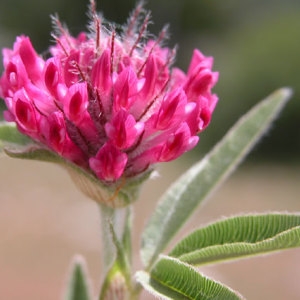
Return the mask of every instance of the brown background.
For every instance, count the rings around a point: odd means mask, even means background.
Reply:
[[[99,211],[96,204],[79,193],[65,171],[57,166],[45,163],[15,160],[3,156],[0,160],[0,299],[17,300],[21,299],[42,300],[62,299],[63,290],[71,260],[74,254],[81,254],[86,257],[94,293],[99,289],[101,272],[101,248]],[[244,212],[287,211],[300,211],[300,169],[276,166],[242,167],[222,188],[218,190],[204,206],[196,212],[193,218],[181,233],[181,235],[197,227],[222,217]],[[300,299],[300,249],[291,249],[278,254],[207,267],[199,269],[205,274],[221,281],[238,290],[248,299],[288,299],[293,300]],[[134,224],[135,267],[140,268],[138,253],[139,236],[146,221],[155,206],[155,201],[173,179],[179,175],[182,169],[188,167],[179,161],[158,167],[162,177],[147,183],[142,192],[146,196],[134,205],[136,210]],[[153,299],[145,294],[141,299]]]

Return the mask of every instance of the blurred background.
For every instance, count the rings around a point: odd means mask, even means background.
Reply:
[[[158,197],[172,180],[211,148],[237,120],[248,109],[279,87],[288,86],[294,88],[294,96],[263,141],[256,147],[243,166],[210,200],[181,233],[221,217],[243,212],[283,210],[300,211],[299,163],[300,143],[300,4],[299,0],[230,0],[221,2],[216,0],[148,0],[146,6],[152,13],[153,24],[149,30],[156,35],[166,23],[170,24],[170,47],[178,44],[179,48],[176,65],[186,70],[194,47],[198,48],[206,55],[213,56],[215,60],[214,70],[220,71],[220,78],[215,90],[220,99],[211,124],[201,136],[201,141],[196,149],[178,161],[160,167],[161,179],[147,183],[143,193],[149,195],[136,204],[137,215],[135,244],[138,249],[138,237]],[[0,157],[0,299],[60,299],[70,259],[77,252],[86,254],[95,292],[99,288],[100,268],[100,241],[99,218],[96,205],[79,194],[65,172],[57,167],[41,163],[18,161]],[[299,299],[300,250],[290,250],[276,255],[200,269],[206,274],[211,275],[238,290],[248,299]],[[16,36],[22,34],[28,35],[38,52],[43,52],[50,46],[51,23],[49,15],[57,13],[74,35],[86,28],[86,11],[88,0],[54,0],[50,1],[28,0],[0,0],[0,48],[12,46]],[[136,1],[132,0],[100,0],[97,9],[102,11],[107,19],[121,24],[125,22]]]

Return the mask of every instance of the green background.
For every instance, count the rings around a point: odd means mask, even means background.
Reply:
[[[215,70],[220,71],[220,78],[215,90],[220,99],[211,124],[201,136],[201,142],[193,153],[206,152],[217,142],[237,119],[253,105],[273,91],[282,86],[291,86],[295,92],[294,97],[272,129],[250,157],[250,162],[259,160],[282,162],[294,162],[299,160],[300,144],[300,105],[299,101],[300,73],[300,0],[247,0],[243,1],[233,0],[224,1],[212,0],[148,0],[145,7],[152,11],[152,24],[149,30],[156,35],[165,23],[170,24],[170,46],[178,45],[179,49],[176,64],[186,71],[193,48],[198,48],[206,55],[212,55],[215,59]],[[57,13],[62,21],[66,23],[73,34],[86,29],[87,16],[86,11],[88,1],[54,0],[50,1],[30,0],[0,0],[0,47],[11,47],[16,35],[25,34],[29,36],[38,52],[43,53],[50,44],[51,23],[49,15]],[[100,0],[98,4],[98,10],[103,12],[106,19],[121,24],[125,23],[129,12],[135,5],[136,1],[128,0]]]

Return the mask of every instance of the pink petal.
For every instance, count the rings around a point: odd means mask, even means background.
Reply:
[[[162,103],[158,114],[156,128],[160,130],[163,130],[171,127],[181,122],[182,120],[185,116],[185,106],[187,102],[187,99],[185,94],[183,90],[178,88],[178,89],[173,90],[170,94],[169,93]]]
[[[121,152],[114,147],[110,144],[106,143],[98,152],[96,156],[89,159],[89,163],[90,167],[95,173],[99,179],[103,180],[107,182],[113,182],[120,178],[124,171],[127,161],[127,155]]]
[[[206,57],[197,49],[196,48],[193,52],[193,54],[189,67],[189,68],[187,73],[189,77],[196,67],[197,68],[201,63],[202,68],[206,68],[211,69],[213,64],[213,58],[211,57]]]
[[[67,94],[64,99],[64,110],[67,118],[75,124],[79,124],[82,120],[87,112],[88,101],[87,84],[85,83],[78,83],[71,86],[68,91]]]
[[[28,133],[36,132],[37,130],[37,118],[36,113],[32,104],[30,100],[28,99],[26,94],[24,90],[23,89],[15,93],[13,101],[14,103],[14,107],[16,119],[17,124],[21,127],[24,132],[30,134]]]
[[[33,48],[29,38],[25,37],[24,37],[20,39],[19,49],[19,53],[27,72],[28,76],[33,82],[37,82],[40,81],[44,63],[43,61],[37,54]]]
[[[65,94],[66,92],[66,87],[64,83],[63,76],[63,69],[61,64],[59,60],[55,58],[51,58],[46,61],[46,64],[44,70],[44,76],[43,74],[45,85],[52,96],[56,98],[56,102],[60,102]],[[62,89],[63,86],[63,91]]]
[[[57,108],[51,96],[45,91],[41,89],[30,83],[28,83],[25,87],[26,92],[28,96],[31,100],[34,105],[35,109],[40,113],[46,115],[48,115],[52,113],[57,110]]]
[[[121,149],[126,149],[132,146],[142,132],[144,128],[144,124],[140,122],[136,122],[133,116],[129,114],[124,110],[120,110],[114,117],[110,123],[106,123],[105,128],[106,133],[111,142],[116,148]]]
[[[153,55],[150,55],[150,56],[147,61],[145,69],[144,78],[145,76],[145,82],[143,87],[141,91],[142,94],[145,99],[149,99],[149,98],[153,97],[155,90],[155,86],[158,74],[158,70],[156,61]]]
[[[127,67],[119,74],[117,79],[114,85],[113,96],[114,94],[114,110],[117,111],[121,109],[121,108],[128,109],[129,109],[132,103],[135,99],[134,98],[138,91],[138,81],[137,77],[135,73],[131,67]]]
[[[178,157],[184,153],[192,149],[197,143],[199,139],[197,136],[192,136],[191,137],[189,128],[187,124],[185,123],[184,122],[177,132],[169,136],[167,140],[164,144],[161,151],[159,159],[159,161],[168,161],[176,159]]]
[[[64,63],[64,67],[63,71],[65,84],[69,87],[73,84],[78,82],[80,78],[78,74],[79,70],[78,69],[80,53],[79,51],[74,51],[69,55],[67,57]]]
[[[111,75],[110,50],[108,49],[104,51],[100,57],[96,62],[93,67],[91,77],[92,82],[93,86],[97,87],[102,94],[103,92],[106,96],[110,91],[112,83],[111,79]]]

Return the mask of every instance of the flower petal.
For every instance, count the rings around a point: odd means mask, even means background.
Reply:
[[[106,182],[113,182],[119,179],[122,175],[127,162],[127,154],[123,153],[110,144],[106,143],[98,152],[96,156],[89,159],[90,167],[100,179]]]

